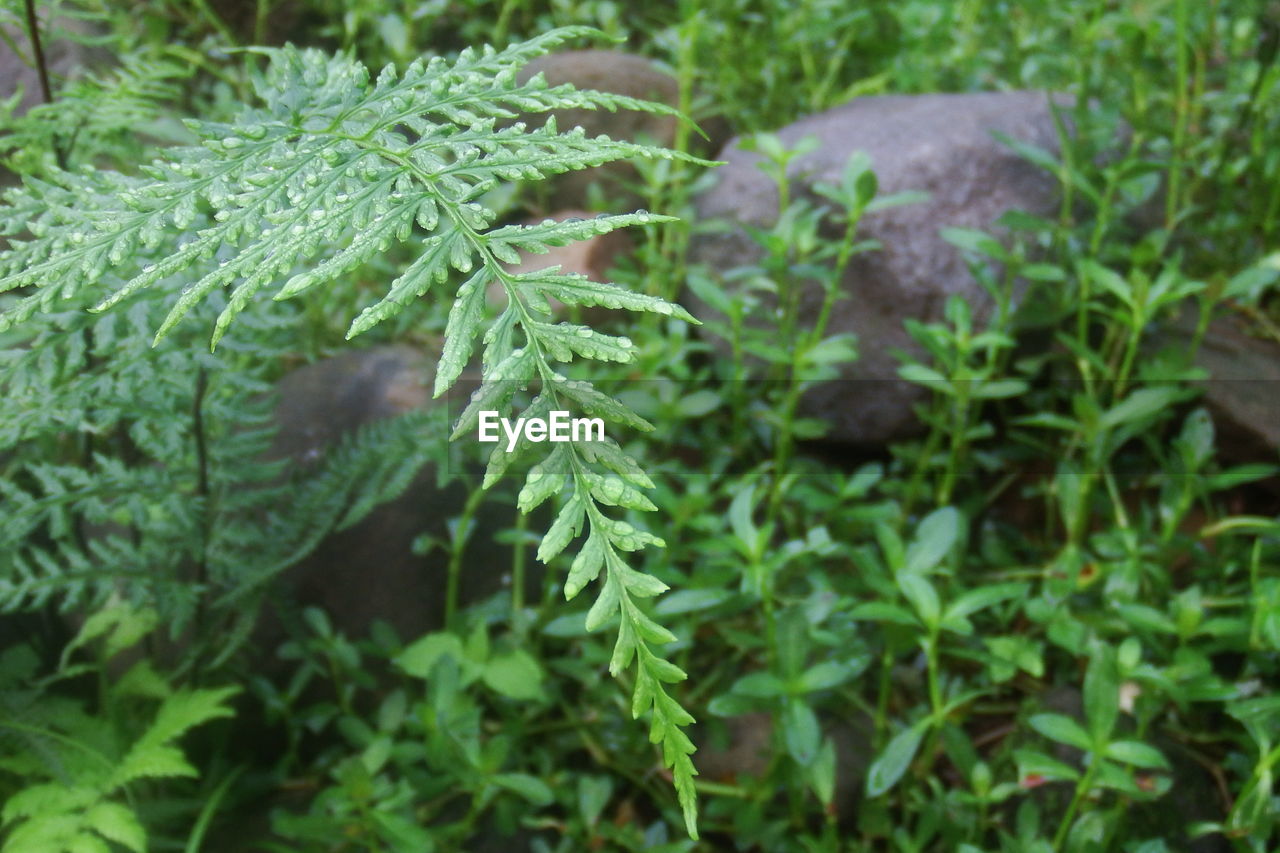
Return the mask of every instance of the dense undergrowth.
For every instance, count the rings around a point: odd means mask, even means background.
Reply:
[[[52,102],[0,125],[0,152],[25,183],[2,209],[0,376],[0,850],[1130,850],[1272,850],[1279,842],[1280,522],[1275,449],[1236,453],[1201,399],[1192,357],[1212,317],[1234,312],[1277,340],[1274,286],[1280,275],[1280,8],[1269,2],[1028,3],[733,0],[628,6],[602,0],[393,4],[370,0],[233,3],[147,1],[125,10],[90,2],[56,4],[93,28],[45,26],[45,40],[94,38],[120,59],[117,70],[53,86]],[[692,127],[679,125],[672,150],[485,123],[485,116],[544,111],[596,96],[515,86],[510,74],[556,26],[590,25],[667,65],[693,121],[761,133],[862,94],[1045,88],[1076,95],[1061,156],[1020,149],[1062,184],[1059,217],[1010,216],[1001,237],[949,230],[997,308],[979,323],[957,299],[941,320],[911,326],[929,357],[901,371],[930,390],[922,436],[875,453],[833,449],[797,410],[798,395],[857,354],[858,342],[780,315],[776,328],[743,322],[814,276],[833,298],[866,214],[910,199],[879,196],[872,163],[856,157],[820,206],[786,192],[788,152],[767,134],[755,141],[786,205],[751,269],[709,270],[688,264],[693,192],[711,173]],[[367,429],[302,475],[271,462],[270,387],[288,367],[368,342],[410,342],[440,355],[439,390],[461,374],[479,331],[494,407],[550,405],[522,383],[615,420],[619,444],[572,445],[507,478],[448,452],[449,425],[429,410]],[[463,609],[446,585],[448,625],[424,636],[344,636],[324,612],[309,609],[279,649],[254,647],[261,600],[273,577],[404,486],[426,464],[466,489],[437,552],[454,571],[510,573],[506,591]],[[520,230],[546,174],[638,156],[630,193],[652,211]],[[514,249],[577,239],[631,224],[637,249],[611,273],[621,290],[504,271]],[[676,302],[689,290],[727,319],[709,329],[751,356],[769,381],[745,382],[746,361],[724,366]],[[482,565],[467,534],[483,503],[509,510],[502,566]],[[647,311],[558,332],[546,301]],[[1179,313],[1194,319],[1187,346],[1157,352],[1155,331]],[[485,317],[486,276],[506,292],[509,310]],[[518,511],[554,498],[555,515],[534,522]],[[232,50],[286,39],[315,50]],[[728,296],[727,281],[749,278],[760,296]],[[22,31],[25,4],[6,0],[0,11]],[[536,41],[494,56],[464,48]],[[595,582],[595,606],[565,596]],[[702,749],[687,760],[690,716]]]

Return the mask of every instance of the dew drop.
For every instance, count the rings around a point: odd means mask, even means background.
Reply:
[[[604,481],[601,487],[601,492],[605,500],[616,504],[621,498],[624,492],[624,485],[621,480],[615,477],[610,477]]]

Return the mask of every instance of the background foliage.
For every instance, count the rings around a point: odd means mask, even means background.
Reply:
[[[982,327],[955,301],[942,321],[911,327],[930,357],[901,374],[932,389],[925,436],[874,455],[831,454],[794,410],[802,387],[856,354],[856,342],[780,318],[779,329],[721,328],[780,383],[726,383],[687,319],[673,311],[637,315],[608,332],[630,336],[629,364],[596,363],[581,377],[624,390],[628,376],[670,377],[650,392],[619,395],[657,434],[629,433],[618,450],[640,463],[649,497],[622,502],[618,517],[647,523],[668,547],[627,553],[626,570],[673,590],[634,611],[675,638],[662,649],[691,678],[667,690],[698,721],[700,840],[689,838],[661,751],[629,717],[647,672],[604,679],[616,651],[585,627],[587,604],[563,598],[590,571],[551,564],[540,596],[525,599],[522,582],[423,637],[344,636],[317,610],[270,665],[241,653],[264,581],[442,453],[447,430],[419,415],[358,436],[305,481],[287,481],[261,456],[270,439],[265,392],[288,365],[339,350],[353,318],[423,254],[393,241],[324,268],[325,288],[298,300],[254,300],[211,354],[207,333],[231,302],[216,285],[154,349],[151,342],[186,279],[159,280],[113,312],[81,310],[132,280],[99,264],[97,283],[10,292],[2,307],[43,309],[3,332],[0,416],[0,608],[0,837],[5,851],[62,849],[623,850],[1273,850],[1280,838],[1276,785],[1280,603],[1274,458],[1233,459],[1194,389],[1188,352],[1140,357],[1161,320],[1186,309],[1202,320],[1235,311],[1274,335],[1280,176],[1280,10],[1269,2],[863,3],[766,0],[630,5],[607,0],[233,3],[149,1],[126,9],[87,2],[57,4],[68,17],[89,19],[120,69],[57,86],[55,103],[5,121],[0,154],[34,188],[0,211],[4,234],[63,234],[85,192],[116,216],[124,188],[193,178],[138,169],[163,151],[181,166],[248,157],[258,142],[266,57],[229,48],[284,41],[351,53],[369,68],[539,36],[560,25],[593,25],[672,70],[697,121],[721,117],[737,132],[767,131],[860,94],[1046,87],[1076,94],[1075,132],[1060,157],[1021,151],[1060,180],[1065,200],[1056,220],[1015,219],[1009,240],[949,231],[1002,308]],[[795,269],[814,269],[834,295],[863,214],[881,204],[869,164],[856,158],[823,207],[788,201],[756,268],[721,272],[686,265],[691,193],[708,166],[679,157],[642,162],[636,188],[649,210],[684,216],[687,225],[640,225],[636,255],[613,272],[627,299],[666,305],[688,287],[731,319],[754,306],[724,296],[724,276],[750,276],[785,296]],[[451,301],[417,299],[361,337],[439,348]],[[476,497],[457,509],[464,522],[482,501],[512,508],[510,543],[532,536],[513,509],[551,494],[518,493],[519,478],[483,493],[464,465],[454,471]],[[484,229],[520,218],[524,196],[496,189],[479,199]],[[127,251],[135,276],[173,250],[143,242]],[[779,182],[790,153],[766,135],[755,142]],[[326,258],[356,243],[320,230],[311,251]],[[845,225],[843,244],[816,237],[824,215]],[[221,203],[209,198],[191,215],[212,228]],[[275,284],[311,269],[289,255]],[[460,536],[450,547],[461,571],[474,571]],[[523,578],[529,554],[513,547],[510,572]],[[18,253],[4,272],[20,277],[33,267]],[[439,264],[454,292],[468,277]],[[1014,312],[1014,283],[1031,288]]]

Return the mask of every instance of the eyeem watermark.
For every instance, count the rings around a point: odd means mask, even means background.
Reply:
[[[499,425],[507,439],[506,452],[511,453],[522,435],[530,442],[539,443],[544,441],[557,442],[602,441],[604,437],[604,421],[600,418],[571,418],[569,411],[559,410],[550,411],[549,417],[517,418],[514,422],[493,410],[483,410],[479,412],[478,441],[492,443],[500,441],[498,431]]]

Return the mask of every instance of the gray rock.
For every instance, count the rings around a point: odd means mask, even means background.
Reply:
[[[699,748],[693,759],[702,778],[734,785],[748,778],[759,780],[766,776],[776,761],[791,761],[785,754],[775,755],[776,742],[772,714],[761,711],[753,711],[720,720],[713,718],[702,723],[693,736]],[[819,717],[824,736],[832,738],[836,759],[836,783],[833,802],[834,814],[840,821],[855,817],[872,757],[873,722],[867,714],[855,713],[842,716],[823,713]]]
[[[521,69],[517,78],[522,84],[540,72],[551,86],[569,83],[580,89],[590,89],[678,106],[678,83],[672,76],[660,70],[644,57],[611,50],[574,50],[540,56]],[[604,134],[614,139],[649,142],[668,147],[675,141],[676,118],[629,110],[614,111],[577,109],[554,112],[557,125],[563,131],[580,125],[590,136]],[[587,205],[590,185],[599,182],[611,197],[624,199],[627,204],[638,204],[640,199],[625,192],[621,183],[636,178],[634,167],[618,162],[559,176],[551,183],[552,195],[546,209],[581,208]],[[726,138],[723,122],[713,119],[705,122],[704,130],[717,146]],[[545,122],[545,113],[525,118],[531,125]]]
[[[271,454],[275,458],[287,457],[298,463],[310,464],[342,437],[365,425],[425,406],[431,397],[425,384],[429,366],[425,356],[408,346],[385,346],[358,350],[352,349],[294,370],[282,378],[277,387],[280,397],[275,411],[279,429]]]
[[[1242,318],[1232,315],[1215,317],[1208,325],[1199,347],[1194,354],[1194,365],[1207,373],[1208,377],[1202,384],[1204,401],[1213,416],[1218,448],[1224,459],[1231,463],[1275,459],[1280,442],[1280,342],[1251,334]],[[1173,320],[1155,331],[1150,337],[1144,351],[1146,357],[1169,365],[1172,375],[1178,375],[1189,359],[1199,313],[1187,305]]]
[[[1219,443],[1229,455],[1238,458],[1242,453],[1253,458],[1273,458],[1280,445],[1280,343],[1248,334],[1242,322],[1231,316],[1223,316],[1210,323],[1196,358],[1197,365],[1207,370],[1211,377],[1205,384],[1205,398],[1215,416],[1215,422],[1221,435]]]
[[[588,49],[559,52],[538,57],[522,68],[517,78],[522,84],[541,72],[550,86],[570,83],[580,89],[590,89],[673,105],[677,104],[678,86],[674,78],[658,69],[646,58],[618,51]],[[605,134],[618,139],[633,139],[646,135],[661,143],[669,143],[674,137],[676,123],[674,118],[627,110],[616,111],[575,109],[555,112],[557,123],[563,130],[581,125],[589,135]]]
[[[440,547],[415,556],[411,545],[423,533],[448,541],[447,522],[461,512],[467,496],[463,484],[456,480],[442,490],[438,488],[434,468],[427,466],[401,496],[378,507],[357,524],[328,536],[311,555],[282,574],[275,596],[283,600],[286,626],[301,607],[318,606],[327,611],[335,628],[353,638],[366,635],[374,619],[385,620],[405,641],[443,625],[448,556]],[[288,459],[303,468],[317,464],[341,438],[368,424],[431,405],[427,382],[431,374],[430,360],[409,346],[385,346],[344,352],[295,370],[280,381],[276,416],[279,432],[269,456]],[[505,569],[510,563],[510,548],[493,543],[493,532],[512,524],[514,509],[491,502],[482,508],[466,551],[459,589],[460,605],[476,601],[501,589]],[[279,640],[279,628],[268,619],[259,645]]]
[[[860,237],[880,240],[884,248],[856,257],[844,275],[843,288],[848,298],[836,303],[827,332],[857,334],[860,360],[844,367],[840,378],[814,388],[802,402],[802,413],[826,420],[830,439],[857,445],[876,445],[911,434],[919,426],[911,407],[922,398],[920,389],[896,378],[899,364],[889,350],[921,351],[902,328],[904,319],[936,320],[951,293],[965,297],[980,317],[989,300],[969,272],[959,251],[939,237],[939,229],[949,226],[989,229],[1003,213],[1013,208],[1044,216],[1058,204],[1057,182],[993,138],[993,130],[1056,152],[1058,136],[1048,96],[1038,92],[867,97],[801,120],[777,132],[788,147],[810,134],[819,140],[818,149],[791,162],[796,196],[823,201],[810,190],[815,182],[837,183],[850,156],[860,150],[870,155],[882,195],[914,190],[930,193],[930,201],[875,212],[864,217]],[[718,170],[719,181],[697,199],[698,216],[765,228],[776,222],[778,199],[772,180],[756,167],[761,157],[742,150],[733,139],[718,157],[729,162]],[[695,235],[690,258],[718,273],[759,260],[760,250],[740,227],[725,233]],[[822,299],[816,284],[801,299],[802,322],[814,320]],[[711,310],[690,295],[686,297],[693,313],[709,315]]]

